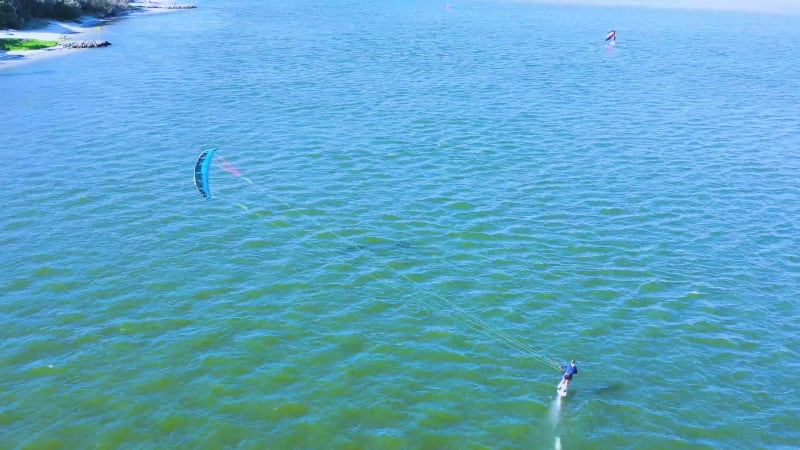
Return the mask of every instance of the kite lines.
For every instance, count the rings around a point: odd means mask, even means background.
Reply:
[[[561,370],[559,363],[541,354],[532,346],[496,327],[460,306],[443,295],[421,285],[411,277],[394,269],[387,263],[374,260],[400,278],[415,286],[427,296],[420,295],[414,296],[415,300],[433,312],[446,315],[453,320],[468,326],[487,337],[516,351],[523,355],[537,359],[554,369]],[[210,170],[217,149],[210,149],[202,152],[196,161],[194,173],[194,182],[197,189],[204,198],[211,199]],[[269,196],[271,200],[288,208],[292,207],[258,186],[245,176],[229,161],[221,156],[217,156],[215,166],[229,173],[258,188],[261,194]],[[333,236],[342,243],[351,244],[346,238],[320,223],[311,217],[310,219],[321,229]],[[375,281],[388,281],[369,272],[368,276]],[[279,225],[266,216],[258,214],[268,222],[276,226]],[[249,209],[244,205],[240,205],[244,210]],[[294,234],[299,237],[299,233]]]

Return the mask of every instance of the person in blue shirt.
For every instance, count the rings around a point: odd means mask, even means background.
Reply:
[[[578,373],[578,369],[575,360],[572,360],[569,365],[565,365],[561,366],[564,370],[562,382],[561,383],[563,387],[562,389],[565,391],[567,390],[569,382],[571,381],[572,377]]]

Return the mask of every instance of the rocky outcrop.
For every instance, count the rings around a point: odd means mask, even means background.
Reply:
[[[103,47],[111,45],[110,41],[100,40],[84,40],[80,41],[72,41],[62,42],[61,46],[65,48],[90,48]]]

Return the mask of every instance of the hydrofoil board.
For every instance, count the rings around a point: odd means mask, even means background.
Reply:
[[[567,387],[562,380],[557,386],[557,394],[561,397],[566,397],[567,395]]]

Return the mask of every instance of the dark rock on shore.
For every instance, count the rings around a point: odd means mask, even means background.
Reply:
[[[87,40],[83,41],[71,41],[63,42],[61,45],[66,48],[90,48],[103,47],[111,45],[110,41],[100,40]]]

